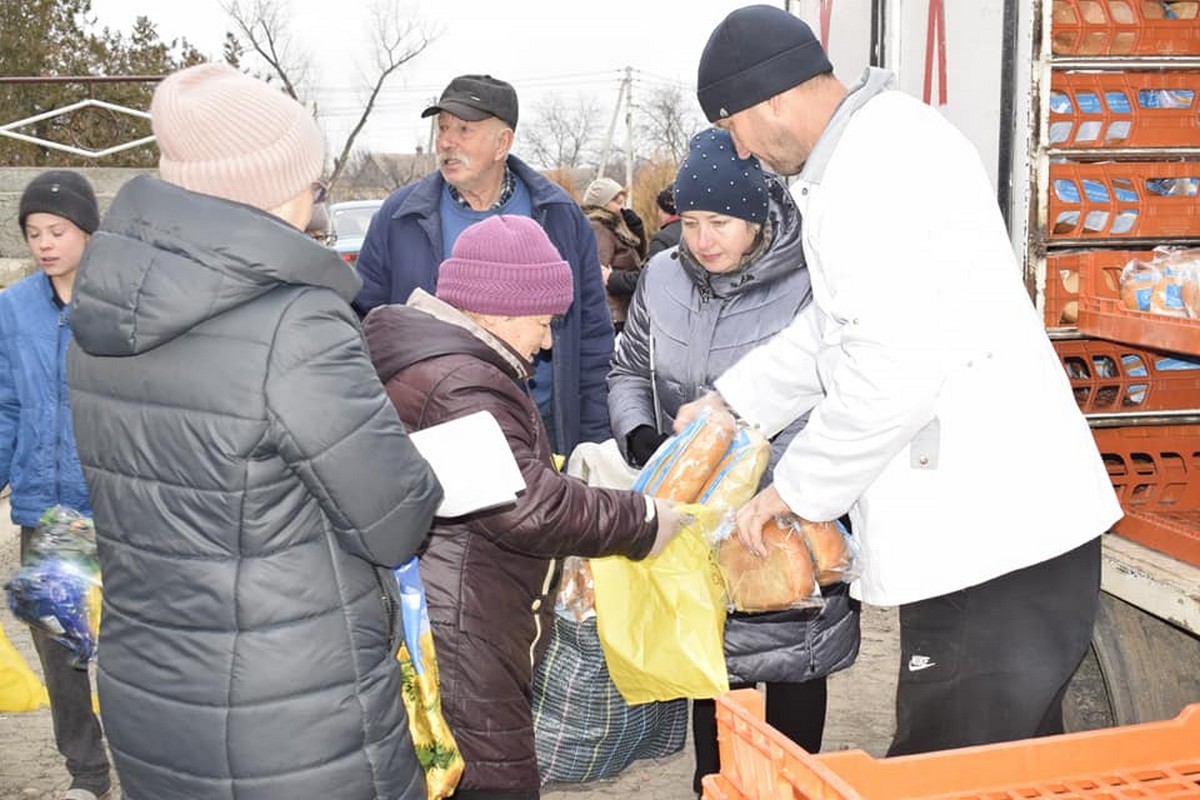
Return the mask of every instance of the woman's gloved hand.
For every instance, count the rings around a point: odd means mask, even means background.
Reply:
[[[666,434],[661,434],[651,425],[642,425],[633,429],[627,436],[627,459],[631,466],[639,468],[643,467],[658,448],[670,436]]]

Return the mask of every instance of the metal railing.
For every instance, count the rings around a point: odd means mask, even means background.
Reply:
[[[97,108],[141,119],[150,120],[150,114],[144,110],[96,99],[94,95],[95,84],[116,83],[157,83],[164,78],[160,75],[143,75],[139,76],[22,76],[0,77],[0,84],[78,84],[86,87],[88,98],[22,119],[0,124],[0,136],[83,157],[95,159],[143,146],[153,142],[153,135],[122,142],[96,150],[85,148],[19,132],[21,128],[43,121],[89,108]]]

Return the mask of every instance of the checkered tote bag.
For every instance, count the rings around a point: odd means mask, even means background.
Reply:
[[[533,711],[538,763],[542,783],[559,782],[582,782],[615,776],[637,759],[662,757],[679,751],[685,742],[688,714],[686,699],[630,705],[626,703],[609,677],[594,618],[578,622],[556,614],[548,647],[535,672],[533,684]]]

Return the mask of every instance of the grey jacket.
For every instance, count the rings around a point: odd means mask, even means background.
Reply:
[[[609,375],[609,411],[614,437],[624,452],[630,431],[647,424],[670,433],[678,407],[702,395],[740,357],[787,326],[812,297],[802,249],[801,221],[791,197],[783,183],[770,178],[771,239],[763,252],[754,254],[739,270],[712,275],[694,261],[682,240],[678,248],[659,253],[644,270]],[[842,585],[827,592],[825,608],[731,616],[726,624],[725,648],[731,683],[801,681],[825,675],[853,663],[859,644],[858,615]],[[762,485],[770,484],[771,470],[807,418],[802,418],[773,438],[771,460]]]
[[[413,554],[427,534],[442,488],[414,449],[374,372],[349,301],[359,289],[358,277],[329,250],[269,214],[142,176],[123,186],[87,251],[76,285],[75,338],[67,370],[80,456],[92,497],[105,590],[98,678],[106,732],[128,800],[335,798],[425,798],[424,780],[407,728],[395,655],[401,634],[391,567]]]

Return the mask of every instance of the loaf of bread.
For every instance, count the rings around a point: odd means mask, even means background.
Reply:
[[[1159,270],[1150,263],[1137,260],[1132,260],[1123,267],[1120,277],[1120,296],[1125,308],[1135,311],[1150,311],[1151,297],[1162,276]]]
[[[697,498],[698,502],[718,508],[738,509],[752,498],[757,492],[760,481],[770,458],[770,443],[757,428],[740,427],[736,432],[729,448],[717,465]]]
[[[735,535],[720,542],[717,558],[730,602],[737,611],[768,611],[799,607],[810,604],[816,592],[812,558],[800,530],[789,521],[773,518],[762,527],[763,542],[767,552],[766,557],[759,557],[748,550]]]
[[[836,522],[812,522],[800,519],[799,524],[803,538],[810,552],[814,567],[815,579],[819,585],[824,586],[839,582],[847,577],[851,569],[850,554],[845,536]]]
[[[1162,268],[1159,280],[1155,283],[1150,298],[1150,311],[1159,314],[1178,317],[1186,317],[1188,312],[1185,304],[1184,289],[1187,281],[1182,272],[1171,268]]]
[[[696,418],[682,431],[666,441],[645,466],[633,488],[651,496],[688,503],[695,502],[719,463],[729,448],[735,433],[734,419],[727,413],[708,413]]]

